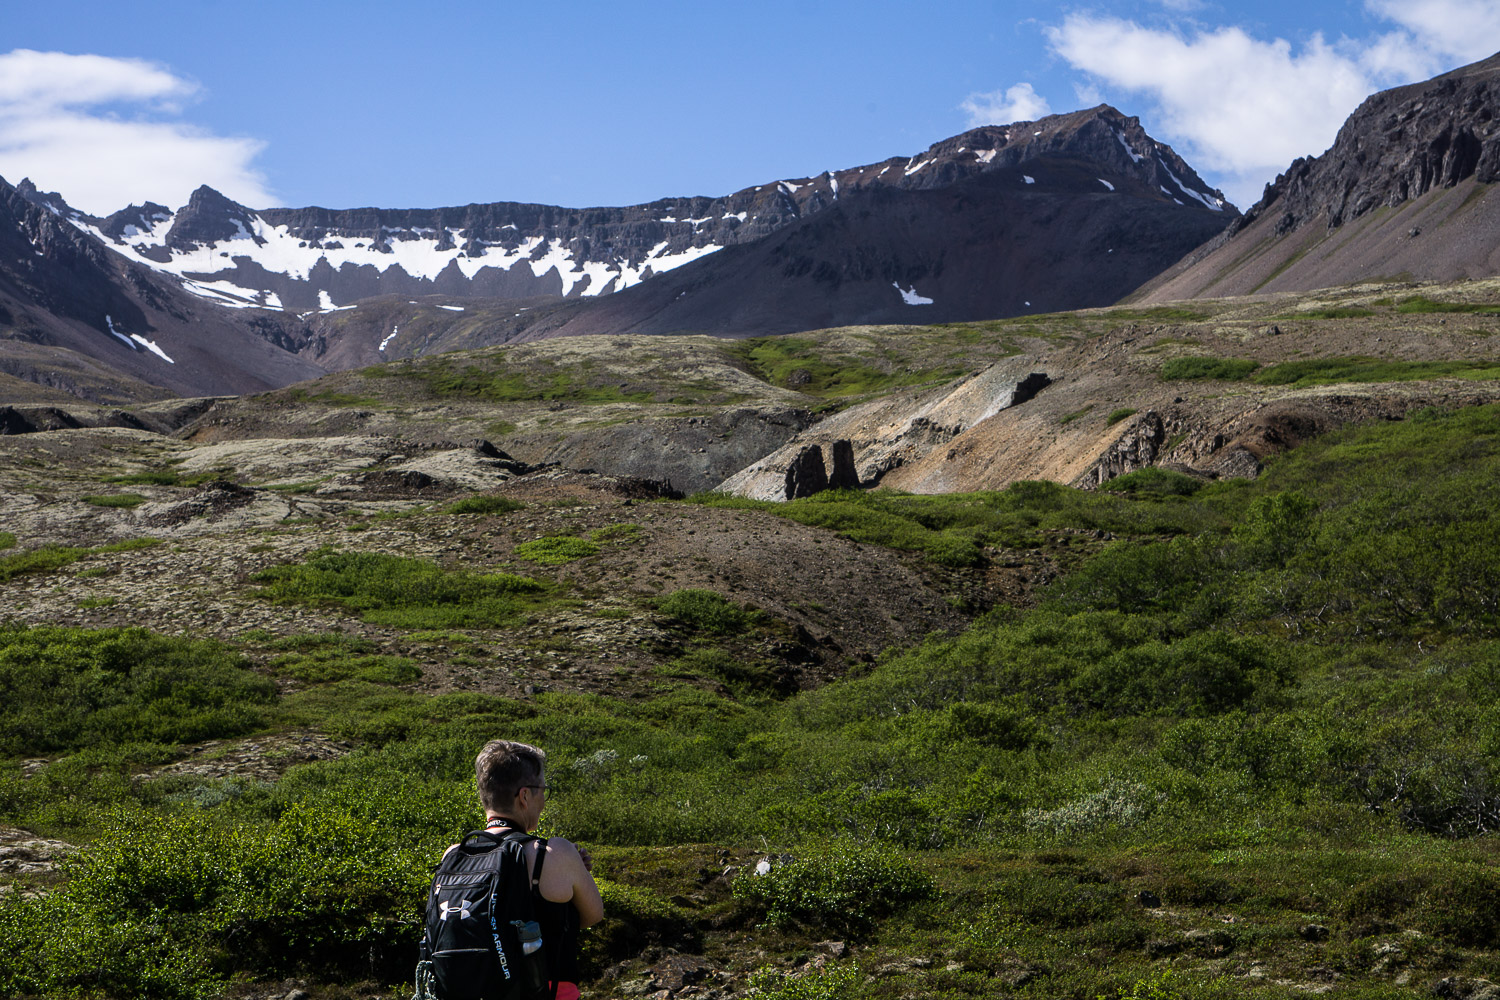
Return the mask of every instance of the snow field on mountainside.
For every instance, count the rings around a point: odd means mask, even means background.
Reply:
[[[508,271],[523,260],[538,279],[555,269],[561,281],[561,294],[566,296],[587,279],[579,294],[596,295],[608,290],[617,291],[642,281],[647,268],[660,274],[723,248],[717,244],[689,247],[677,253],[666,253],[667,243],[659,244],[638,267],[619,260],[578,262],[563,241],[531,236],[512,248],[486,245],[476,257],[465,254],[465,230],[448,229],[449,248],[440,250],[436,230],[422,227],[404,231],[386,227],[379,240],[357,239],[331,233],[324,239],[343,246],[314,246],[292,234],[287,226],[273,226],[256,216],[250,229],[235,219],[236,233],[231,238],[186,250],[174,248],[168,261],[154,260],[144,252],[164,246],[174,217],[158,214],[150,232],[127,226],[131,237],[122,245],[94,226],[75,219],[74,224],[137,263],[182,279],[184,289],[223,305],[238,308],[281,308],[280,299],[262,298],[260,291],[211,277],[233,269],[236,258],[245,258],[273,273],[304,283],[321,261],[339,272],[346,266],[373,267],[381,273],[396,267],[413,278],[431,280],[454,266],[470,281],[486,267]],[[323,312],[338,308],[325,290],[320,290],[320,308]],[[698,228],[711,218],[682,220]],[[413,239],[394,238],[398,233],[416,233]],[[725,215],[745,221],[747,212]]]

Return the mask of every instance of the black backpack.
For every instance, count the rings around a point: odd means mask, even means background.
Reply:
[[[485,831],[473,831],[437,865],[426,906],[425,925],[416,977],[416,1000],[541,1000],[552,997],[535,901],[544,862],[546,841],[514,830],[499,835]],[[534,870],[527,876],[524,847],[534,840],[538,844]]]

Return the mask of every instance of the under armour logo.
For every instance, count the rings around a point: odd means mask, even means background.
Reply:
[[[446,921],[447,917],[452,913],[457,913],[461,919],[468,919],[471,915],[468,905],[468,901],[465,900],[456,905],[452,905],[446,901],[441,901],[440,906],[441,914],[440,919]]]

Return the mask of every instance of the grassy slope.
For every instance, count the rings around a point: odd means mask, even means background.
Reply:
[[[1113,533],[1117,540],[1049,590],[1036,610],[994,612],[962,635],[892,652],[860,675],[786,699],[764,684],[738,636],[755,634],[756,615],[708,595],[677,595],[658,606],[687,636],[677,670],[644,699],[553,693],[523,702],[479,694],[415,695],[405,685],[413,665],[331,637],[249,637],[239,650],[136,632],[10,631],[0,641],[11,768],[0,775],[0,819],[91,844],[47,897],[0,899],[0,991],[157,996],[213,994],[232,976],[308,975],[331,997],[355,981],[391,985],[405,977],[425,871],[444,843],[478,819],[468,795],[473,749],[497,733],[538,742],[552,755],[550,830],[596,846],[612,916],[589,944],[592,968],[627,963],[602,992],[618,995],[669,946],[699,956],[742,987],[756,966],[783,967],[830,937],[851,943],[846,956],[796,982],[762,979],[764,996],[1070,996],[1271,996],[1332,981],[1343,996],[1403,996],[1446,974],[1500,976],[1500,878],[1493,874],[1500,726],[1492,698],[1500,672],[1496,569],[1500,413],[1488,407],[1346,431],[1285,456],[1258,481],[1200,488],[1148,475],[1105,497],[1040,484],[963,497],[832,496],[775,510],[873,544],[921,549],[938,567],[984,560],[995,547],[1047,544],[1057,528]],[[431,630],[489,599],[481,589],[403,564],[346,566],[323,557],[267,577],[268,599],[314,601]],[[300,727],[318,728],[360,748],[343,759],[293,768],[278,783],[180,776],[128,781],[175,758],[183,742]],[[768,848],[804,859],[764,882],[720,876]],[[544,594],[510,577],[494,599]],[[295,694],[272,694],[266,674],[297,680]],[[17,762],[38,755],[55,761],[24,779]]]

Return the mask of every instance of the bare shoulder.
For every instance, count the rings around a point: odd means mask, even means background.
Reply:
[[[546,849],[549,856],[555,856],[559,858],[579,858],[579,850],[576,845],[564,838],[558,837],[551,837],[546,840]]]

